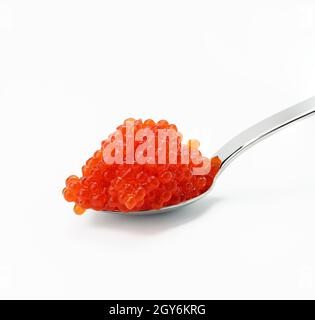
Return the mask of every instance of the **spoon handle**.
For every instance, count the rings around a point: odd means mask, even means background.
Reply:
[[[297,121],[312,115],[315,115],[315,96],[311,98],[278,113],[260,122],[244,131],[232,139],[221,148],[216,154],[222,161],[221,169],[223,169],[234,159],[243,152],[259,142],[280,130]]]

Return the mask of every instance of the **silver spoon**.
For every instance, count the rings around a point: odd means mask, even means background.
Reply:
[[[254,145],[280,130],[297,121],[309,117],[307,116],[315,115],[315,96],[311,98],[278,113],[260,122],[244,131],[232,139],[227,143],[218,151],[216,152],[214,156],[218,156],[222,162],[220,170],[215,179],[216,180],[226,167],[239,155]],[[211,188],[199,196],[179,204],[166,207],[156,210],[137,211],[125,213],[116,211],[104,211],[102,212],[129,215],[149,215],[168,212],[169,211],[174,210],[193,203],[199,200],[208,194],[212,190],[213,184]]]

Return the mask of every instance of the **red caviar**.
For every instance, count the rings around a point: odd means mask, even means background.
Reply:
[[[221,160],[217,157],[211,159],[210,167],[207,173],[202,175],[193,175],[193,169],[201,166],[196,164],[191,157],[186,165],[181,163],[181,152],[177,154],[177,164],[170,164],[168,154],[166,164],[158,164],[158,151],[155,152],[155,164],[144,163],[140,164],[136,161],[132,164],[128,164],[126,160],[126,145],[123,149],[123,164],[109,164],[104,161],[103,154],[105,148],[112,142],[112,135],[102,142],[102,146],[86,163],[82,168],[82,178],[73,175],[68,178],[63,193],[65,200],[75,203],[74,210],[76,214],[80,215],[90,208],[95,210],[128,212],[133,211],[150,210],[178,204],[198,196],[210,188],[216,175],[221,168]],[[158,129],[174,129],[177,133],[177,128],[174,124],[170,124],[165,120],[161,120],[156,123],[150,119],[143,122],[142,120],[127,119],[117,130],[121,132],[125,143],[126,139],[126,121],[134,121],[134,136],[141,129],[149,128],[154,132],[156,140],[158,136]],[[190,140],[187,145],[189,150],[193,150],[201,157],[198,140]],[[177,150],[181,150],[182,144],[180,133],[177,140]],[[144,143],[135,141],[135,148]]]

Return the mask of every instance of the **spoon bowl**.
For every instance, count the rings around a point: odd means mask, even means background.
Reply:
[[[160,208],[162,209],[154,210],[132,211],[127,213],[119,211],[101,211],[104,213],[119,214],[123,215],[140,216],[148,215],[161,214],[169,212],[174,210],[178,210],[178,209],[188,205],[192,204],[197,201],[209,194],[213,187],[213,183],[212,186],[205,192],[196,197],[180,203],[178,204],[164,207]]]

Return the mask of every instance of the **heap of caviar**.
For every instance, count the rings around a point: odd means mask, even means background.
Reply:
[[[113,134],[103,141],[100,149],[95,152],[82,168],[82,178],[73,175],[67,178],[63,194],[66,201],[75,203],[74,208],[75,213],[79,215],[84,213],[89,208],[100,211],[113,211],[128,212],[146,210],[157,210],[167,206],[175,205],[193,198],[207,191],[211,186],[215,177],[221,167],[221,160],[217,157],[211,159],[210,167],[206,175],[193,175],[193,169],[199,166],[190,159],[188,164],[181,164],[182,136],[178,134],[177,144],[178,154],[178,164],[170,164],[168,152],[165,164],[158,164],[158,149],[155,153],[156,164],[140,163],[127,164],[126,160],[126,149],[124,144],[123,151],[123,163],[117,164],[109,164],[104,161],[104,150],[112,141]],[[127,119],[116,131],[120,132],[126,142],[126,124],[128,120],[134,122],[134,135],[141,129],[150,128],[154,133],[157,141],[158,129],[172,129],[178,132],[177,128],[174,124],[170,124],[165,120],[158,121],[157,123],[150,119],[143,122],[142,120]],[[195,150],[200,157],[199,142],[195,140],[190,140],[187,145],[190,150]],[[134,150],[143,143],[135,141]]]

